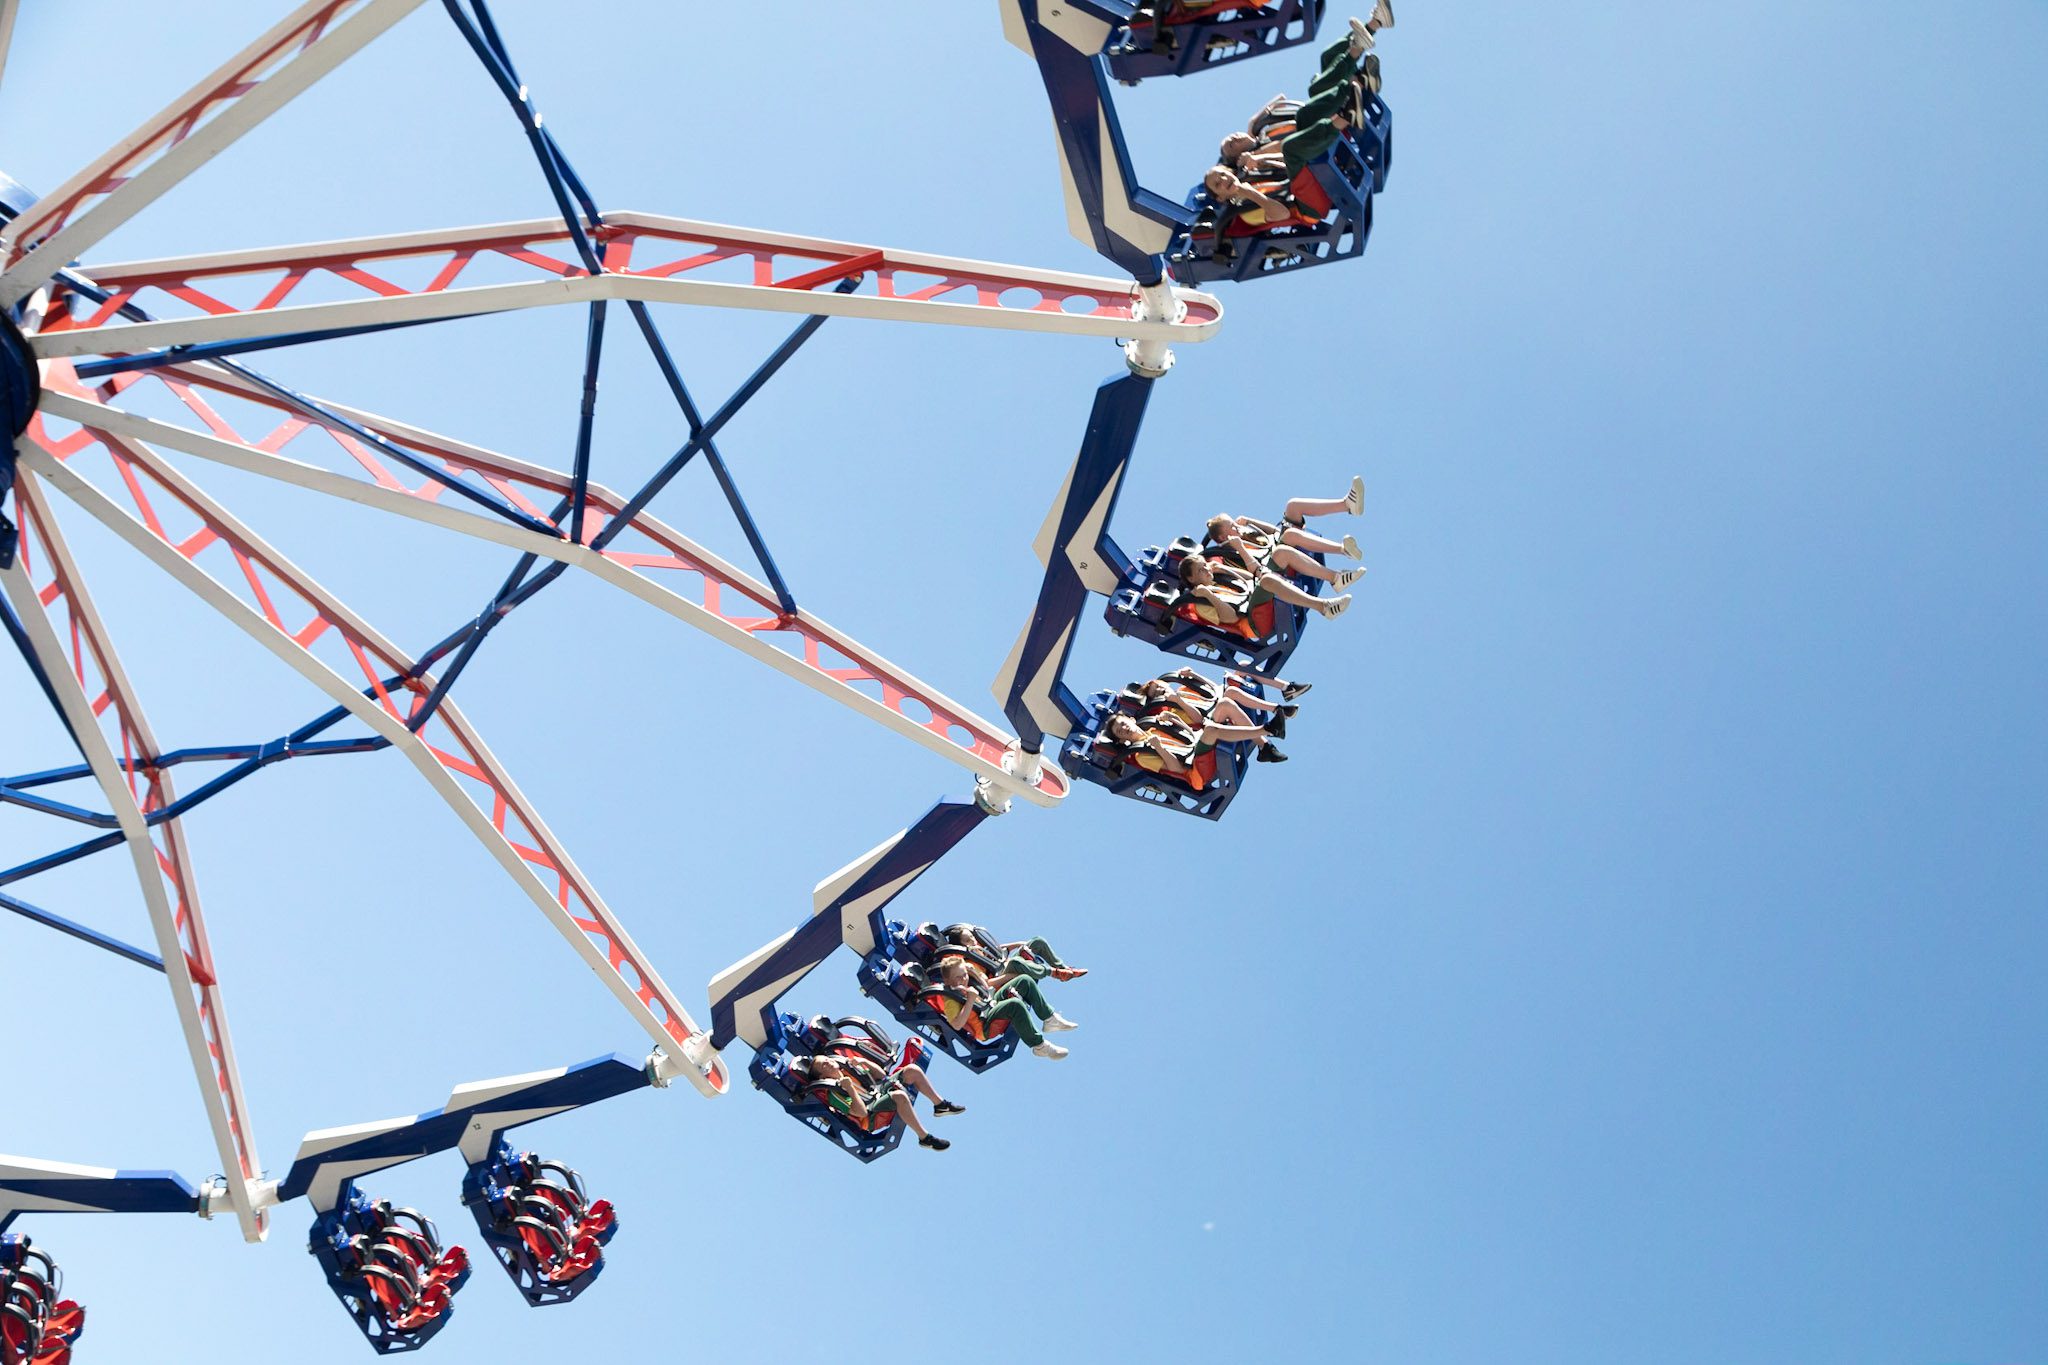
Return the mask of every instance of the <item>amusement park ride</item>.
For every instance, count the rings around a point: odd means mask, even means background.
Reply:
[[[0,1365],[60,1365],[84,1325],[44,1247],[13,1226],[22,1215],[85,1212],[232,1214],[248,1240],[263,1240],[276,1207],[304,1197],[313,1216],[308,1245],[334,1293],[378,1352],[417,1348],[445,1326],[470,1263],[426,1218],[358,1188],[374,1172],[453,1148],[468,1166],[460,1191],[485,1246],[531,1305],[567,1302],[596,1280],[617,1217],[570,1169],[507,1142],[511,1128],[677,1078],[709,1097],[731,1086],[721,1049],[743,1042],[749,1079],[790,1114],[864,1161],[893,1151],[905,1126],[889,1110],[847,1112],[803,1063],[814,1054],[866,1055],[884,1070],[939,1051],[978,1071],[1012,1056],[1016,1034],[948,1009],[936,965],[950,951],[1004,953],[992,939],[961,950],[885,914],[922,873],[1016,798],[1052,808],[1078,780],[1166,809],[1217,819],[1240,791],[1252,745],[1230,740],[1181,776],[1142,765],[1105,734],[1110,718],[1144,711],[1133,689],[1078,698],[1063,676],[1090,594],[1105,597],[1110,628],[1186,660],[1234,668],[1237,685],[1264,697],[1300,640],[1307,609],[1282,602],[1226,628],[1192,610],[1175,568],[1202,548],[1186,540],[1130,558],[1108,530],[1152,388],[1173,367],[1172,347],[1213,337],[1222,306],[1192,286],[1281,275],[1361,255],[1390,159],[1390,118],[1372,79],[1340,137],[1283,185],[1289,212],[1255,219],[1197,189],[1177,203],[1140,186],[1117,119],[1115,84],[1178,76],[1311,43],[1326,26],[1323,0],[998,0],[1004,35],[1036,63],[1051,103],[1070,229],[1116,267],[1116,278],[1075,275],[600,208],[531,101],[485,0],[444,0],[441,7],[512,110],[559,212],[549,219],[127,263],[88,261],[100,240],[425,2],[421,0],[309,0],[102,156],[41,198],[0,177],[0,561],[5,634],[79,751],[73,765],[0,777],[0,802],[73,834],[52,851],[0,872],[0,908],[127,959],[167,979],[224,1173],[195,1186],[181,1177],[0,1155]],[[460,1085],[430,1113],[310,1132],[281,1176],[260,1162],[181,816],[273,764],[392,748],[402,751],[648,1035],[651,1052]],[[945,802],[817,886],[812,916],[710,981],[710,1028],[700,1028],[456,705],[451,689],[498,623],[573,567],[647,602],[967,770],[972,796]],[[834,316],[1122,339],[1127,370],[1099,386],[1077,457],[1034,545],[1045,571],[1034,609],[994,685],[1010,734],[800,606],[756,528],[716,442],[722,428],[824,324]],[[517,309],[576,304],[588,312],[579,433],[566,471],[531,463],[277,383],[246,362],[262,350]],[[258,742],[164,746],[147,720],[57,521],[60,503],[104,526],[325,693],[327,708],[290,733]],[[517,560],[481,611],[416,653],[385,637],[193,481],[206,460],[508,547]],[[607,314],[626,311],[687,422],[691,436],[642,487],[620,494],[592,479],[591,434]],[[745,383],[707,415],[675,368],[656,321],[656,303],[790,313],[797,325]],[[132,862],[156,942],[128,944],[17,895],[34,875],[117,848]],[[760,578],[706,551],[649,510],[670,480],[699,456],[711,468],[758,563]],[[858,958],[858,985],[911,1035],[904,1052],[872,1021],[781,1014],[785,993],[844,945]]]

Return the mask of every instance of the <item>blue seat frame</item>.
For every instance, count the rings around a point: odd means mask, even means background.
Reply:
[[[1189,23],[1165,26],[1175,40],[1169,52],[1152,51],[1153,26],[1127,26],[1113,35],[1107,57],[1111,77],[1128,85],[1150,77],[1189,75],[1314,41],[1322,18],[1326,0],[1271,0],[1270,4],[1248,0],[1241,5]]]
[[[908,1127],[899,1118],[878,1132],[868,1132],[852,1124],[821,1101],[810,1098],[789,1073],[789,1063],[797,1057],[811,1055],[801,1042],[802,1021],[792,1014],[777,1013],[775,1034],[755,1053],[748,1067],[748,1076],[754,1086],[774,1099],[786,1112],[864,1163],[873,1161],[896,1149]]]
[[[1390,108],[1376,94],[1365,101],[1365,119],[1306,167],[1331,201],[1329,210],[1319,221],[1278,227],[1261,233],[1232,238],[1221,231],[1230,208],[1218,205],[1199,184],[1187,197],[1186,206],[1197,214],[1197,223],[1177,237],[1169,253],[1169,269],[1184,284],[1261,279],[1362,256],[1372,228],[1372,197],[1385,186],[1392,155],[1392,124]]]
[[[1115,795],[1210,820],[1219,819],[1240,790],[1245,767],[1252,761],[1253,747],[1251,741],[1230,741],[1216,745],[1216,776],[1199,792],[1172,777],[1153,773],[1133,764],[1105,765],[1094,741],[1113,713],[1135,714],[1135,710],[1121,694],[1104,691],[1090,696],[1088,720],[1069,735],[1061,751],[1061,766],[1072,778],[1091,783]]]
[[[545,1279],[529,1248],[519,1235],[498,1230],[491,1206],[492,1187],[509,1188],[513,1183],[509,1172],[520,1156],[502,1136],[484,1160],[470,1165],[463,1180],[461,1202],[472,1211],[480,1236],[530,1307],[538,1307],[570,1302],[596,1282],[606,1265],[602,1258],[575,1280],[560,1284]],[[608,1244],[618,1228],[616,1220],[598,1238],[600,1244]]]
[[[1169,547],[1148,547],[1134,562],[1122,588],[1110,596],[1104,617],[1113,633],[1144,641],[1172,655],[1268,677],[1279,677],[1301,640],[1312,610],[1275,599],[1273,605],[1274,629],[1267,638],[1255,642],[1216,626],[1184,620],[1176,614],[1180,590],[1177,567],[1183,558],[1200,550],[1194,541],[1184,538]],[[1288,580],[1312,596],[1320,596],[1325,584],[1304,575],[1290,573]],[[1311,555],[1322,563],[1322,554]]]
[[[946,1017],[911,994],[903,969],[910,964],[925,965],[910,947],[908,926],[896,921],[884,921],[879,910],[870,915],[876,949],[864,958],[857,974],[861,990],[891,1014],[901,1024],[971,1070],[983,1072],[1011,1058],[1019,1045],[1019,1035],[1010,1028],[991,1040],[977,1041],[953,1027]]]
[[[334,1208],[317,1216],[309,1232],[308,1250],[321,1266],[329,1287],[377,1354],[403,1353],[421,1348],[447,1325],[455,1310],[452,1298],[469,1279],[469,1268],[449,1285],[451,1303],[441,1314],[419,1327],[401,1330],[385,1322],[363,1274],[348,1267],[349,1248],[354,1237],[371,1229],[373,1200],[350,1180],[342,1181]]]

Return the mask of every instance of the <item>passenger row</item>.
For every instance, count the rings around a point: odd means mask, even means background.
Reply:
[[[1217,158],[1187,202],[1198,218],[1172,256],[1175,274],[1188,282],[1237,279],[1361,254],[1371,227],[1371,196],[1384,185],[1391,155],[1391,117],[1381,97],[1382,75],[1374,37],[1394,24],[1389,0],[1379,0],[1369,19],[1350,19],[1348,34],[1327,48],[1303,99],[1277,94],[1240,129],[1220,139]]]
[[[1209,662],[1222,662],[1267,676],[1281,669],[1297,643],[1308,612],[1332,619],[1350,607],[1350,595],[1322,596],[1323,588],[1347,589],[1365,574],[1363,567],[1333,568],[1326,561],[1333,556],[1356,559],[1360,548],[1351,534],[1335,540],[1308,530],[1306,523],[1311,516],[1363,513],[1363,480],[1355,478],[1342,499],[1290,499],[1275,523],[1240,515],[1220,514],[1207,521],[1201,541],[1184,536],[1165,548],[1150,548],[1139,558],[1123,588],[1113,595],[1105,616],[1114,632],[1144,639],[1166,651]]]
[[[895,1149],[907,1129],[925,1149],[945,1151],[952,1143],[928,1131],[915,1106],[920,1095],[930,1102],[933,1118],[964,1114],[966,1106],[941,1095],[927,1068],[934,1053],[942,1049],[974,1070],[985,1070],[1010,1056],[1021,1041],[1040,1057],[1058,1061],[1068,1050],[1044,1036],[1077,1027],[1050,1007],[1041,982],[1075,980],[1087,972],[1064,962],[1041,937],[1005,943],[980,925],[923,923],[913,930],[889,921],[876,936],[876,947],[861,966],[861,985],[912,1032],[900,1047],[877,1022],[858,1016],[778,1016],[776,1033],[749,1066],[752,1079],[788,1111],[866,1162]]]

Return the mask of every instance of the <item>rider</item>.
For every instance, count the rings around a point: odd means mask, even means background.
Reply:
[[[1207,784],[1198,761],[1221,741],[1247,739],[1260,741],[1255,759],[1261,762],[1286,762],[1288,757],[1272,743],[1269,729],[1225,725],[1210,719],[1197,729],[1172,716],[1152,715],[1140,720],[1121,714],[1111,717],[1101,733],[1128,755],[1129,760],[1148,771],[1175,778],[1199,792]]]
[[[1285,539],[1291,534],[1325,553],[1344,553],[1345,544],[1316,537],[1298,528],[1273,526],[1250,518],[1220,514],[1209,519],[1205,527],[1204,544],[1217,547],[1205,553],[1211,558],[1221,558],[1248,572],[1258,572],[1269,566],[1285,573],[1299,574],[1327,582],[1342,590],[1365,575],[1364,568],[1331,569],[1300,546]],[[1355,551],[1355,539],[1348,542]]]
[[[1036,980],[1029,976],[1009,977],[998,984],[966,954],[945,955],[939,963],[943,989],[937,1008],[954,1028],[966,1034],[969,1014],[978,1017],[985,1037],[991,1035],[998,1023],[1007,1023],[1034,1054],[1054,1061],[1066,1057],[1068,1049],[1046,1040],[1037,1025],[1042,1020],[1045,1032],[1072,1030],[1077,1026],[1054,1011],[1046,1001]]]
[[[1311,596],[1280,574],[1270,570],[1246,571],[1219,560],[1191,555],[1179,563],[1179,578],[1189,598],[1193,601],[1197,615],[1208,625],[1229,626],[1249,617],[1265,602],[1274,598],[1314,610],[1330,619],[1342,614],[1352,602],[1349,593],[1329,598]]]
[[[890,1107],[918,1137],[919,1145],[937,1151],[947,1150],[951,1141],[931,1135],[916,1114],[913,1097],[905,1083],[932,1100],[935,1117],[964,1112],[964,1106],[942,1099],[920,1066],[906,1064],[892,1074],[856,1051],[819,1052],[810,1057],[793,1059],[789,1067],[803,1085],[818,1084],[828,1087],[827,1104],[857,1127],[867,1130],[873,1114],[884,1106]]]

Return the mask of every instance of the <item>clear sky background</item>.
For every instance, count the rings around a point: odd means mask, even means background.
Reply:
[[[1313,633],[1292,671],[1315,681],[1284,768],[1261,769],[1220,826],[1080,791],[1058,812],[1022,808],[978,833],[899,906],[1048,936],[1094,974],[1060,990],[1074,1055],[938,1079],[969,1105],[944,1156],[911,1149],[861,1168],[753,1094],[646,1093],[525,1131],[623,1208],[607,1276],[577,1307],[532,1314],[483,1267],[433,1350],[439,1360],[686,1359],[1321,1360],[1488,1365],[2010,1365],[2048,1360],[2048,1003],[2048,619],[2046,8],[2038,4],[1418,5],[1382,43],[1399,150],[1364,261],[1226,293],[1227,324],[1159,386],[1116,529],[1129,549],[1366,475],[1368,576],[1350,617]],[[498,14],[542,109],[603,204],[1051,267],[1098,268],[1065,231],[1042,93],[987,2],[847,6],[502,0]],[[280,1174],[305,1130],[435,1107],[454,1083],[646,1047],[639,1034],[398,755],[274,768],[189,821],[263,1157]],[[572,577],[512,618],[465,678],[459,699],[673,986],[697,1002],[710,975],[804,915],[812,883],[969,783],[957,769],[619,594]],[[1116,354],[1106,342],[833,321],[722,441],[802,602],[982,710],[1038,582],[1029,546]],[[99,260],[541,216],[551,207],[514,123],[436,5],[426,7],[117,235]],[[0,1150],[204,1177],[216,1164],[160,979],[12,918],[0,923],[8,1055]],[[264,1249],[191,1219],[31,1218],[92,1314],[81,1362],[367,1359],[303,1247],[304,1205],[289,1206]],[[45,191],[244,42],[283,1],[25,0],[0,93],[0,167]],[[562,467],[569,463],[584,315],[560,309],[273,354],[261,366],[300,386]],[[326,702],[74,510],[63,518],[162,738],[176,745],[273,737]],[[419,648],[477,610],[509,555],[203,465],[195,475],[400,642]],[[1225,129],[1311,68],[1299,52],[1122,97],[1140,174],[1177,198]],[[598,476],[630,486],[681,441],[680,424],[619,321],[598,424]],[[739,381],[787,323],[673,309],[663,323],[707,407]],[[26,885],[29,897],[133,939],[148,934],[125,864],[109,859]],[[64,760],[24,670],[0,666],[0,770]],[[452,1155],[374,1181],[463,1234]],[[1094,626],[1075,653],[1078,689],[1125,682],[1163,660]],[[740,542],[700,470],[657,509],[724,551]],[[844,953],[789,1001],[807,1012],[860,1006]],[[0,816],[0,858],[13,864],[70,833],[17,811]]]

